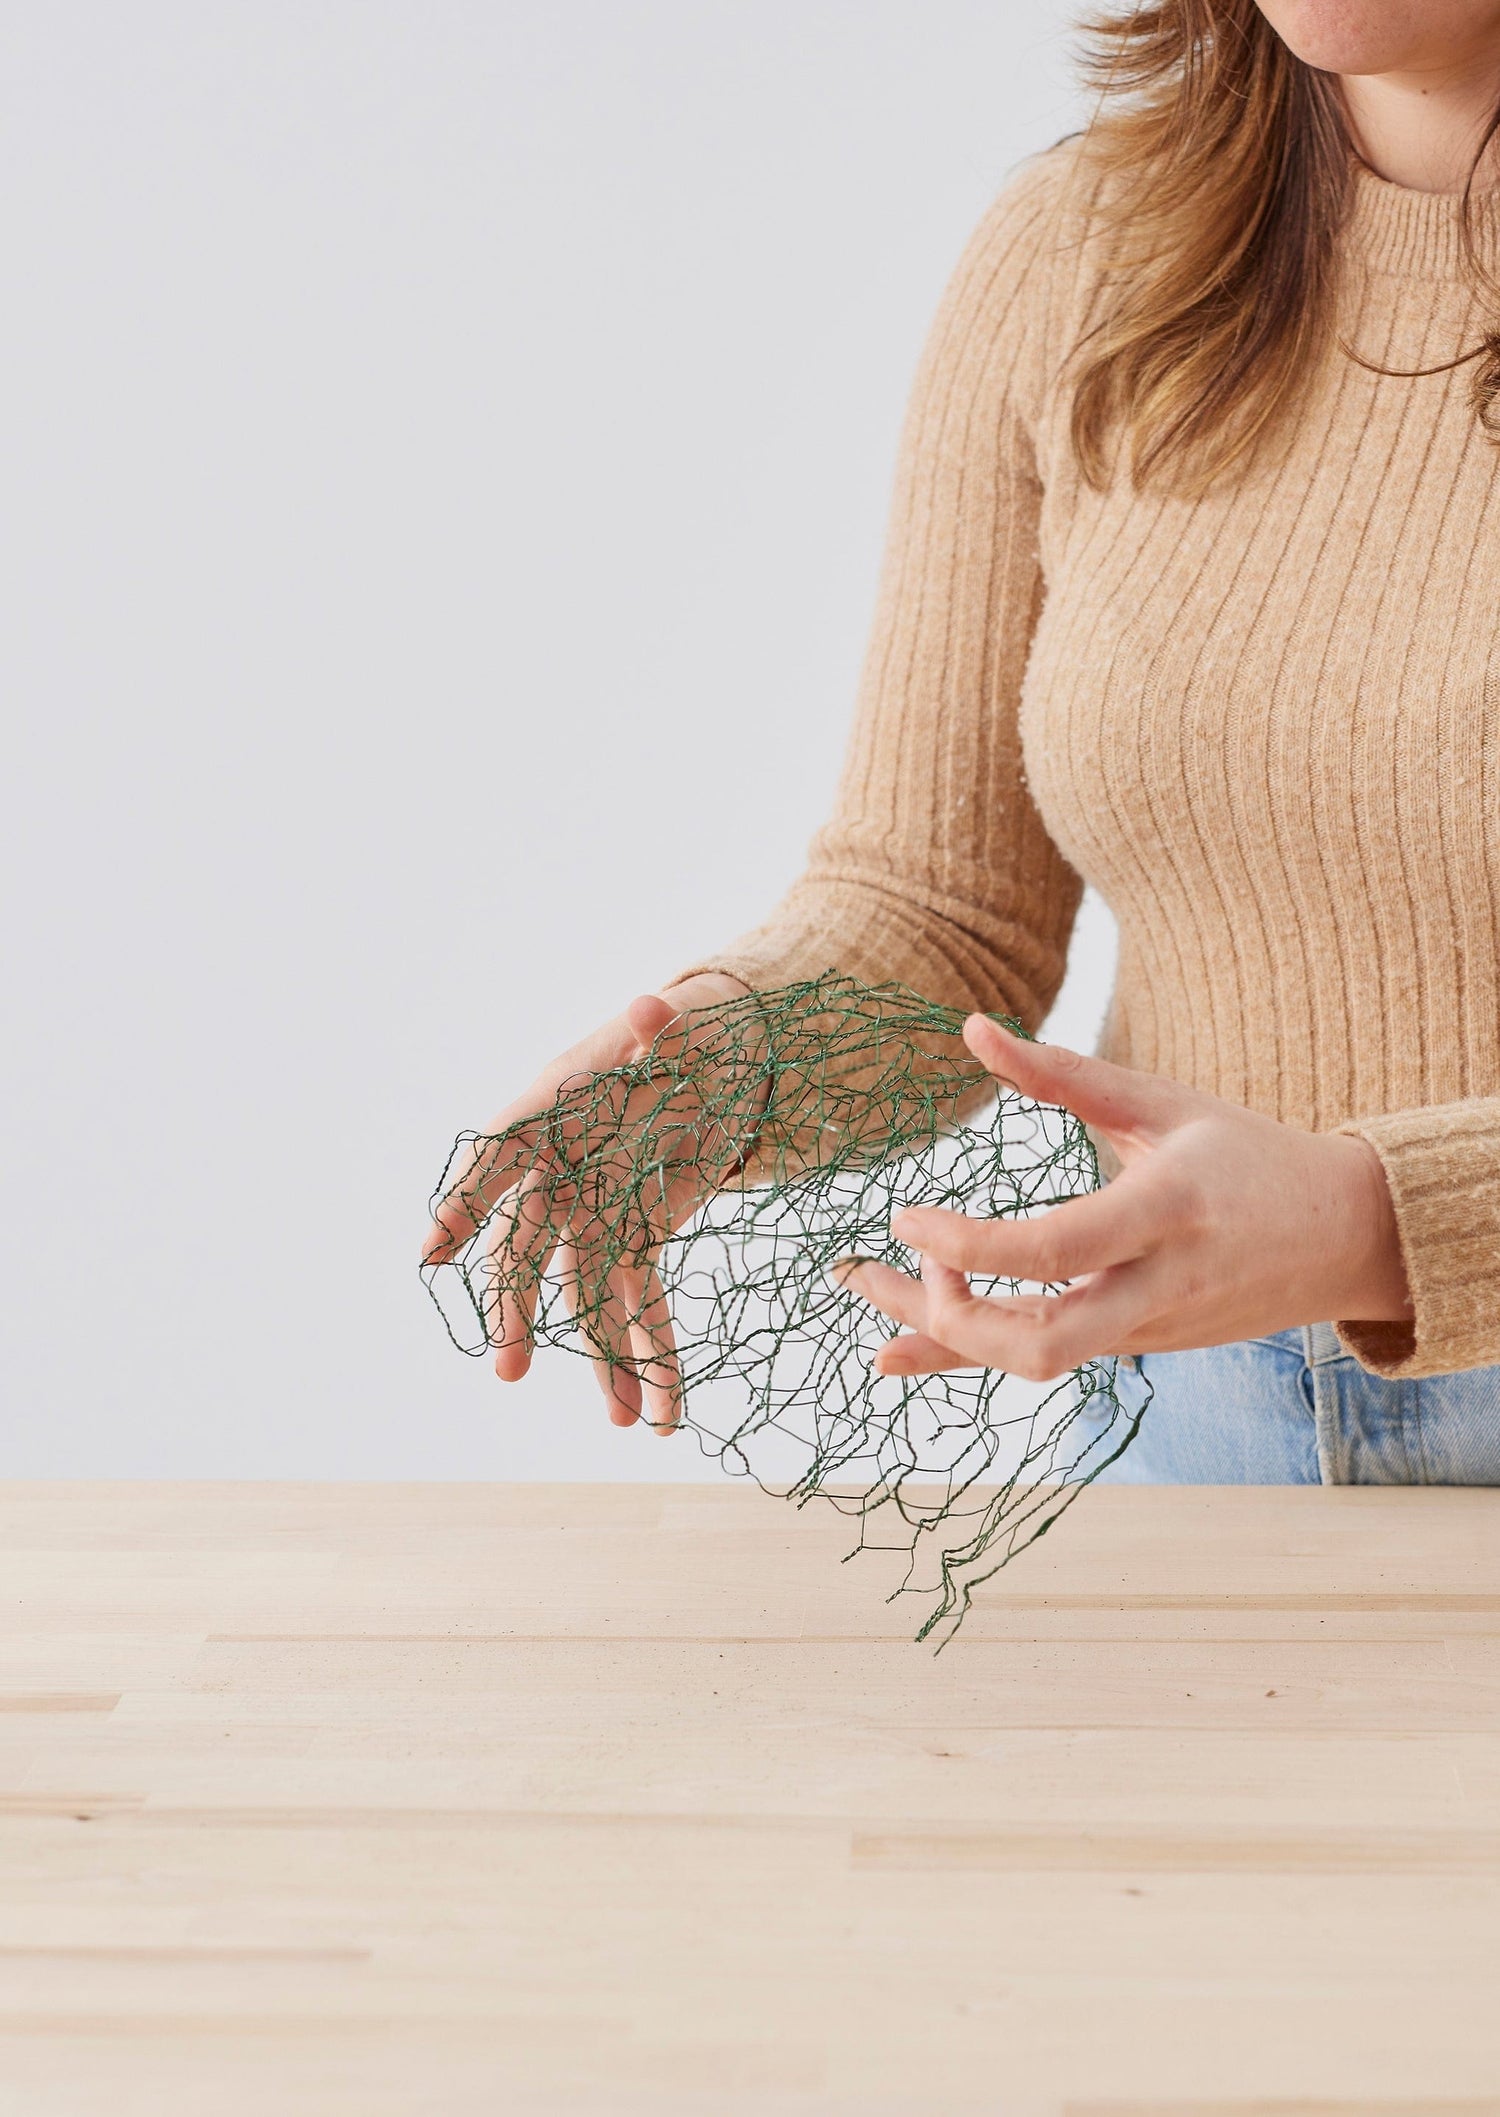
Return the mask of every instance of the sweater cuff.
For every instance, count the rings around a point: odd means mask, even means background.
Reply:
[[[1381,1161],[1389,1187],[1414,1313],[1409,1323],[1341,1321],[1335,1325],[1343,1345],[1370,1371],[1395,1380],[1442,1374],[1500,1362],[1500,1098],[1483,1098],[1354,1121],[1338,1130],[1368,1140]]]

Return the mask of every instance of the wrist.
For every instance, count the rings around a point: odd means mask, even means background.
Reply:
[[[1395,1210],[1383,1164],[1374,1146],[1359,1134],[1333,1134],[1328,1142],[1339,1150],[1347,1187],[1346,1216],[1351,1238],[1348,1247],[1349,1270],[1335,1320],[1370,1322],[1410,1322],[1413,1310]]]

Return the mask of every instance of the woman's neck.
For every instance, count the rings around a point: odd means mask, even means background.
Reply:
[[[1402,187],[1429,192],[1457,192],[1468,182],[1475,155],[1500,98],[1500,50],[1444,66],[1389,73],[1339,76],[1356,150],[1379,176]],[[1476,188],[1486,188],[1500,179],[1500,148],[1492,139],[1476,178]]]

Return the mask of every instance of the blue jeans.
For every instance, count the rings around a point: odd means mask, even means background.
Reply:
[[[1219,1347],[1118,1360],[1114,1387],[1127,1414],[1141,1414],[1140,1432],[1124,1453],[1100,1474],[1100,1483],[1500,1485],[1500,1366],[1403,1381],[1373,1376],[1341,1347],[1332,1325],[1320,1324]],[[1084,1404],[1079,1416],[1101,1428],[1105,1424]]]

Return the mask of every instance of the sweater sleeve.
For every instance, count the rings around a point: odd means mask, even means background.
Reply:
[[[1059,249],[1056,221],[1065,149],[1040,158],[1009,186],[977,231],[955,273],[930,333],[905,424],[877,612],[834,813],[814,839],[805,872],[766,922],[694,967],[729,971],[759,989],[836,970],[869,982],[897,979],[942,1005],[1012,1012],[1034,1029],[1059,987],[1082,884],[1047,834],[1025,785],[1018,729],[1020,689],[1044,589],[1037,544],[1041,493],[1034,443],[1042,392],[1047,282]]]
[[[1500,1362],[1500,1097],[1487,1097],[1353,1121],[1339,1130],[1368,1140],[1380,1158],[1389,1184],[1413,1306],[1411,1323],[1342,1321],[1337,1326],[1342,1343],[1372,1372],[1394,1379],[1418,1378]]]

